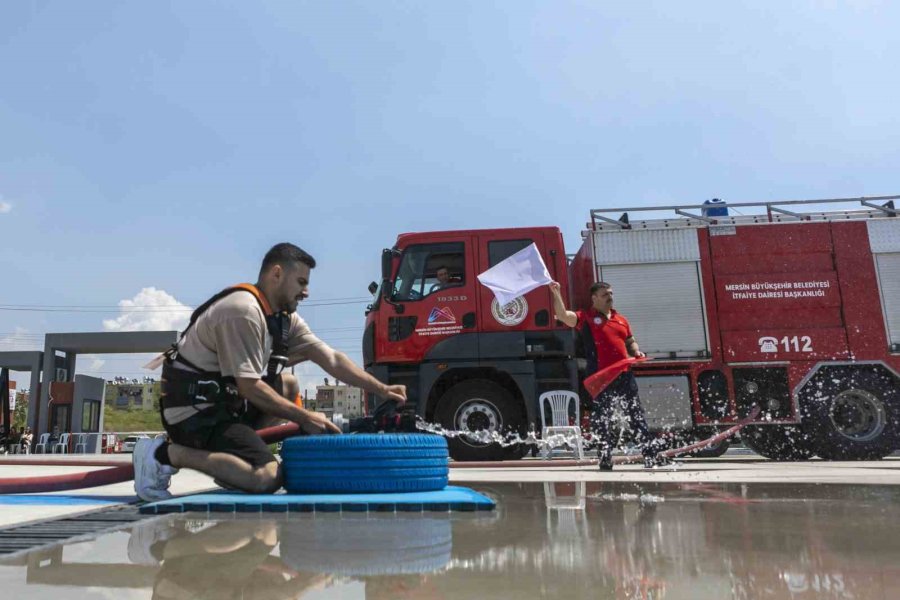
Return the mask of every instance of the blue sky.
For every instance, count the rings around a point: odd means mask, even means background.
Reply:
[[[193,306],[229,283],[254,279],[263,252],[275,242],[292,241],[318,257],[309,304],[299,310],[322,337],[358,360],[367,284],[378,275],[379,251],[403,231],[553,224],[562,228],[571,253],[592,207],[698,202],[714,196],[738,201],[896,194],[900,149],[897,112],[900,6],[885,2],[427,2],[194,2],[4,2],[0,10],[0,351],[36,348],[44,333],[174,324],[186,311],[123,316],[117,307],[122,300]],[[141,357],[87,357],[78,372],[138,376]],[[303,376],[311,387],[322,373],[306,367]]]

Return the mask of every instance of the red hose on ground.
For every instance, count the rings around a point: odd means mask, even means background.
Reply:
[[[36,466],[104,466],[109,468],[93,471],[51,476],[10,478],[0,479],[0,494],[42,493],[90,488],[129,481],[134,478],[133,465],[93,459],[75,460],[63,460],[59,459],[37,462],[5,459],[0,461],[0,465],[19,465],[32,464]],[[666,451],[660,454],[671,458],[723,441],[754,420],[761,410],[757,406],[750,414],[730,428],[709,438],[684,447]],[[276,443],[299,432],[299,425],[292,423],[259,430],[259,434],[266,443]],[[571,461],[522,461],[501,463],[505,467],[585,466],[597,461],[581,460]],[[454,468],[474,468],[497,467],[502,465],[495,462],[455,462],[450,465]],[[613,457],[613,462],[617,464],[640,462],[643,458],[639,455]]]
[[[95,459],[73,460],[63,460],[59,459],[37,462],[29,462],[6,459],[0,461],[0,465],[18,465],[33,464],[37,466],[71,466],[90,467],[103,466],[111,468],[91,471],[40,477],[25,477],[0,479],[0,494],[40,493],[90,488],[129,481],[134,478],[133,465],[112,461],[104,461]],[[260,436],[268,443],[274,443],[296,434],[300,430],[298,425],[291,423],[259,430]]]
[[[746,425],[755,420],[761,410],[760,406],[756,406],[747,417],[741,420],[733,426],[707,439],[682,447],[661,452],[660,455],[668,458],[672,458],[693,452],[718,443],[730,437],[736,433]],[[613,464],[625,464],[638,462],[642,462],[643,457],[637,453],[636,455],[613,457]]]
[[[114,467],[100,470],[61,475],[38,477],[28,477],[0,479],[0,494],[40,493],[88,488],[123,482],[133,479],[134,473],[132,464],[121,464]],[[72,463],[66,463],[75,466],[82,466]]]

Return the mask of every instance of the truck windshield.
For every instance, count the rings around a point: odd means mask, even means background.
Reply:
[[[460,242],[445,242],[441,243],[414,245],[408,247],[404,252],[394,285],[393,300],[412,301],[421,299],[430,294],[449,287],[461,286],[465,283],[464,262],[464,244]]]

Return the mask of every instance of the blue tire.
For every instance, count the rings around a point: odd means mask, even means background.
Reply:
[[[432,573],[445,568],[451,560],[452,542],[452,520],[429,517],[397,518],[370,515],[363,519],[350,519],[337,515],[317,516],[313,518],[300,518],[283,524],[280,533],[281,558],[290,567],[299,571],[325,573],[347,577]]]
[[[284,441],[281,452],[285,489],[291,493],[385,493],[430,491],[443,489],[448,483],[448,453],[446,440],[439,436],[423,434],[355,434],[351,435],[323,435],[294,437]]]

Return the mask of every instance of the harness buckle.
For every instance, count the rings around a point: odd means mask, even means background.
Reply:
[[[273,371],[275,376],[279,375],[283,370],[289,360],[287,356],[277,355],[273,355],[269,358],[270,371]],[[274,368],[271,368],[273,366],[274,364]]]
[[[198,393],[194,394],[195,401],[200,400],[207,402],[215,402],[215,397],[212,401],[205,395],[203,395],[199,392],[208,393],[206,390],[201,390],[201,386],[214,386],[213,395],[218,396],[221,388],[216,380],[198,380],[196,384]]]

